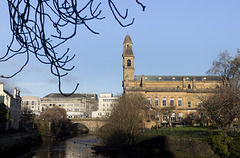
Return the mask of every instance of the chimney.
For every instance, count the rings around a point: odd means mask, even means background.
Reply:
[[[186,78],[187,77],[183,76],[183,89],[186,90]]]
[[[0,92],[3,92],[4,88],[4,83],[0,82]]]
[[[17,88],[14,88],[14,98],[18,97],[17,96]]]
[[[196,89],[196,79],[197,78],[193,77],[193,83],[192,81],[193,89]]]
[[[17,96],[20,97],[20,91],[18,87],[17,92]]]
[[[141,79],[140,87],[145,87],[145,76],[143,75],[142,74]]]

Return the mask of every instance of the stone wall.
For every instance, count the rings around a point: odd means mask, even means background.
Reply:
[[[165,139],[165,150],[169,151],[170,152],[176,157],[182,157],[180,158],[189,157],[202,157],[215,158],[219,156],[214,155],[214,152],[208,144],[208,143],[198,138],[183,138],[172,136],[167,136],[162,138],[163,139]]]

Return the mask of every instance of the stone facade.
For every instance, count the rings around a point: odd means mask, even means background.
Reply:
[[[144,95],[147,99],[148,114],[148,119],[144,121],[144,126],[148,128],[156,126],[164,126],[182,124],[184,118],[190,117],[197,112],[197,108],[201,105],[199,98],[204,95],[206,95],[213,92],[214,89],[219,87],[222,83],[221,77],[217,76],[192,76],[188,75],[184,76],[175,76],[153,75],[135,75],[134,72],[135,71],[134,64],[134,55],[132,49],[132,41],[128,33],[124,41],[123,45],[124,47],[122,56],[123,58],[123,83],[122,83],[124,94],[133,93],[139,93]]]
[[[67,97],[64,96],[59,93],[52,93],[40,99],[40,103],[43,111],[49,108],[56,106],[63,108],[66,110],[68,118],[90,118],[91,116],[92,110],[94,110],[97,104],[97,95],[95,94],[83,94],[75,93]]]
[[[22,102],[21,111],[26,111],[30,110],[33,114],[37,115],[41,115],[40,114],[42,111],[42,109],[40,105],[40,101],[39,97],[35,96],[22,96]]]
[[[4,103],[5,104],[7,109],[9,113],[9,120],[6,125],[6,129],[13,129],[18,130],[19,128],[20,117],[21,105],[21,100],[20,93],[19,89],[15,88],[14,90],[14,94],[13,95],[4,89],[4,83],[0,83],[0,103]]]

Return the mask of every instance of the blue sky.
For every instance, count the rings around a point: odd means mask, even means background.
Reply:
[[[146,6],[146,11],[142,12],[141,7],[136,4],[134,0],[130,0],[116,3],[122,13],[126,7],[129,9],[129,18],[124,22],[128,23],[135,17],[135,23],[131,26],[123,28],[115,21],[105,1],[100,8],[103,10],[102,14],[106,19],[99,21],[93,21],[88,24],[92,29],[100,33],[99,35],[93,34],[83,26],[80,26],[76,36],[61,47],[64,50],[69,47],[71,55],[76,54],[74,61],[69,66],[75,65],[75,69],[63,80],[63,92],[71,92],[76,84],[80,83],[77,93],[96,93],[98,94],[108,92],[118,95],[122,93],[122,62],[123,40],[127,33],[131,36],[133,43],[133,50],[135,57],[135,74],[140,75],[144,74],[149,75],[205,75],[205,73],[219,53],[227,49],[231,55],[234,55],[239,47],[240,27],[240,15],[239,11],[240,1],[236,0],[227,1],[225,0],[173,0],[169,1],[159,0],[141,0]],[[5,84],[9,91],[12,91],[12,87],[19,87],[22,95],[38,96],[42,97],[50,93],[58,92],[58,88],[57,79],[50,72],[49,66],[40,63],[31,55],[29,65],[19,74],[13,78],[5,80],[1,79]],[[11,39],[11,34],[9,26],[9,17],[7,7],[7,1],[3,1],[0,6],[1,12],[0,17],[2,21],[0,25],[0,56],[5,52]],[[6,63],[0,63],[0,75],[4,75],[9,74],[18,68],[24,60],[24,57],[18,57]]]

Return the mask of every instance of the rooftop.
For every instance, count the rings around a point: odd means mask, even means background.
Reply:
[[[146,81],[183,81],[183,77],[187,78],[186,79],[186,81],[192,81],[194,77],[195,77],[196,81],[204,81],[202,80],[209,81],[220,81],[223,79],[219,76],[157,76],[146,75],[145,78]],[[138,81],[140,81],[142,76],[140,75],[135,75],[134,79]]]

